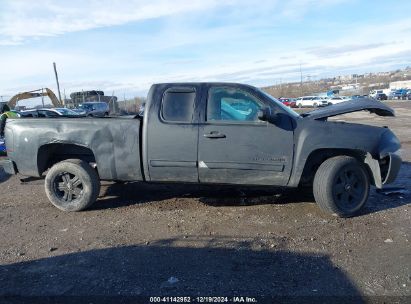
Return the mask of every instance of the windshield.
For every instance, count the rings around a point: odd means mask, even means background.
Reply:
[[[277,106],[281,108],[288,113],[293,117],[301,117],[300,115],[290,108],[286,106],[281,102],[269,94],[264,91],[260,89],[258,89],[259,91],[260,92],[268,98]]]
[[[92,107],[94,107],[90,104],[82,104],[77,108],[84,110],[92,110]]]
[[[60,113],[64,115],[78,115],[78,113],[70,109],[62,108],[56,108],[55,110]]]

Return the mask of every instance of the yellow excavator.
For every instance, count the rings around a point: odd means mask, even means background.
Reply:
[[[17,94],[10,99],[8,103],[7,103],[10,109],[14,109],[18,101],[21,100],[38,97],[47,96],[49,97],[54,107],[62,107],[62,103],[59,100],[54,93],[54,92],[47,88],[42,88],[44,89],[40,89],[31,91],[24,92]]]

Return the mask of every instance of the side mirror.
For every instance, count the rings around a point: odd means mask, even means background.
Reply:
[[[271,111],[270,110],[267,106],[266,108],[263,108],[259,110],[257,115],[259,120],[264,121],[268,121],[270,114]]]
[[[278,119],[278,114],[276,113],[272,113],[272,110],[268,107],[267,107],[258,111],[258,119],[262,121],[266,121],[273,124],[277,123]]]

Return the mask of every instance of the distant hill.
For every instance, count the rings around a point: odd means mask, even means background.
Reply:
[[[405,80],[411,80],[411,67],[404,68],[406,69],[386,72],[359,74],[352,74],[317,80],[300,82],[285,83],[261,88],[275,97],[293,97],[293,98],[306,95],[314,95],[322,92],[326,92],[332,89],[340,89],[340,95],[352,95],[353,93],[362,95],[367,94],[374,89],[384,89],[389,88],[390,82]],[[358,88],[346,90],[343,88],[354,87]]]

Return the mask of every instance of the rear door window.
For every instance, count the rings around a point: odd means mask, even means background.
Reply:
[[[188,123],[192,121],[194,113],[195,100],[196,94],[195,90],[192,88],[172,88],[165,91],[163,96],[161,114],[162,112],[162,117],[165,121],[176,122],[184,122]]]

